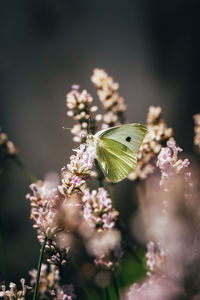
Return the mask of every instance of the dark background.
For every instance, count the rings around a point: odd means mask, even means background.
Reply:
[[[94,67],[103,68],[120,84],[120,95],[124,97],[128,106],[126,114],[128,121],[145,123],[149,105],[160,105],[163,109],[163,116],[168,125],[173,128],[177,142],[187,153],[193,150],[193,114],[200,112],[200,92],[199,83],[200,51],[199,47],[200,15],[198,1],[159,1],[138,0],[110,1],[78,1],[60,0],[10,1],[0,1],[0,52],[1,92],[0,125],[20,150],[20,157],[25,163],[39,178],[43,178],[46,173],[53,170],[59,172],[60,168],[68,161],[73,147],[71,133],[62,130],[62,126],[72,127],[73,121],[66,116],[65,96],[74,82],[91,92],[97,105],[99,105],[95,90],[90,80]],[[25,200],[25,195],[28,191],[29,182],[21,171],[11,162],[6,162],[6,168],[1,170],[1,183],[0,222],[9,270],[9,280],[16,282],[27,274],[28,270],[36,266],[39,253],[39,248],[29,215],[30,210],[28,201]],[[121,183],[123,192],[126,183]]]

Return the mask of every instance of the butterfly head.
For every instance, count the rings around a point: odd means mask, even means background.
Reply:
[[[88,145],[92,146],[96,147],[97,141],[97,137],[96,139],[95,135],[89,134],[87,136],[87,142],[86,140],[87,144],[90,144]]]
[[[88,143],[92,143],[94,140],[94,135],[90,134],[88,134],[87,137],[87,141]]]

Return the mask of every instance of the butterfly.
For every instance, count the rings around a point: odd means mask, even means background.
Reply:
[[[120,181],[127,177],[135,168],[136,166],[137,159],[136,155],[142,143],[146,133],[147,129],[144,125],[135,123],[133,124],[127,124],[109,128],[100,131],[95,134],[88,137],[90,142],[91,140],[96,149],[97,160],[102,171],[105,177],[111,182],[115,183]]]

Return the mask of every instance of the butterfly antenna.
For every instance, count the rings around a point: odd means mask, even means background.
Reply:
[[[91,126],[91,119],[89,117],[88,124],[88,135],[92,133]]]

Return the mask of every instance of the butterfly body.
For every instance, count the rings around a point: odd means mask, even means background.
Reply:
[[[118,182],[122,180],[128,176],[128,174],[134,170],[137,161],[136,154],[138,151],[146,133],[147,129],[146,127],[140,124],[126,124],[102,130],[98,132],[94,135],[89,137],[89,139],[96,148],[97,159],[100,166],[106,178],[107,178],[112,182]]]

